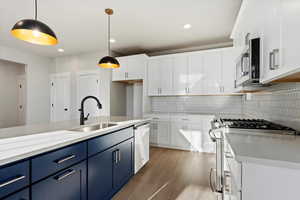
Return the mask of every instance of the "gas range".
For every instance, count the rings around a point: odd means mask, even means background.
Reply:
[[[289,127],[284,126],[262,119],[235,119],[225,118],[221,118],[213,121],[213,126],[216,128],[224,128],[244,130],[258,132],[265,132],[282,134],[295,135],[299,133],[295,130]]]

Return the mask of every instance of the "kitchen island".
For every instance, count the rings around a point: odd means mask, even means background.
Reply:
[[[77,120],[19,127],[3,129],[0,130],[1,137],[0,142],[0,199],[5,198],[5,200],[18,199],[62,199],[66,200],[70,199],[109,199],[133,176],[134,170],[134,126],[149,122],[149,119],[134,119],[123,117],[99,117],[93,119],[84,126],[79,126]],[[99,123],[104,124],[110,123],[112,126],[105,128],[83,132],[77,131],[81,128],[88,127]]]

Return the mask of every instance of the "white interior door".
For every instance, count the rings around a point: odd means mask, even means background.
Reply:
[[[70,74],[68,73],[61,73],[63,74],[59,74],[51,75],[51,121],[57,121],[70,120],[71,117],[70,112],[70,89],[71,85],[70,78]]]
[[[82,99],[86,97],[87,96],[93,96],[97,97],[100,102],[100,80],[99,82],[100,77],[99,73],[97,71],[93,72],[82,72],[78,73],[77,80],[77,94],[78,98],[77,103],[77,107],[79,110],[81,103]],[[98,109],[96,101],[92,99],[88,99],[85,103],[84,107],[85,115],[90,114],[90,117],[100,116],[102,111]]]
[[[20,125],[25,125],[26,123],[26,79],[25,75],[21,75],[20,77],[19,75],[18,84],[19,93],[18,98],[19,96],[18,103],[18,108],[19,112],[18,123]]]

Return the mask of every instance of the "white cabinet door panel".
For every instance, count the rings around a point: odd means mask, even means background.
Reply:
[[[148,61],[148,95],[151,96],[155,96],[159,94],[159,89],[161,80],[161,76],[160,69],[159,60],[153,59]]]
[[[160,79],[160,85],[161,91],[160,95],[172,95],[173,87],[173,75],[172,71],[173,65],[173,59],[171,58],[161,58],[163,59],[159,59]]]
[[[188,73],[189,73],[188,78],[188,82],[189,94],[202,94],[203,90],[203,58],[202,53],[196,53],[189,56],[189,60]]]
[[[159,145],[166,145],[166,146],[170,145],[170,137],[169,122],[163,122],[159,121],[158,123],[157,121],[157,140]]]
[[[203,81],[203,93],[206,94],[218,94],[221,92],[220,90],[222,75],[222,56],[220,51],[216,50],[217,51],[212,51],[204,52],[203,55],[203,76],[204,74]]]
[[[143,80],[144,78],[144,73],[146,64],[146,60],[144,56],[140,55],[135,55],[137,56],[131,56],[128,59],[127,75],[126,80]]]
[[[186,56],[176,56],[174,57],[173,76],[173,94],[176,95],[183,95],[187,93],[188,81],[188,57]]]
[[[226,49],[222,51],[222,93],[229,94],[229,93],[233,93],[235,88],[235,66],[236,68],[235,62],[238,56],[238,52],[237,48],[229,48],[231,49]]]
[[[191,135],[188,129],[188,126],[186,122],[182,122],[178,121],[176,122],[172,122],[171,129],[171,145],[172,147],[188,150],[192,149],[191,148],[191,144],[192,140]]]

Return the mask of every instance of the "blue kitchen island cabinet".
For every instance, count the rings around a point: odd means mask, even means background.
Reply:
[[[60,172],[42,181],[32,185],[32,200],[86,200],[87,196],[86,172],[86,160],[74,166]]]
[[[129,180],[131,176],[133,176],[134,171],[133,158],[134,158],[133,154],[134,150],[133,139],[130,139],[116,146],[115,155],[115,160],[114,164],[113,177],[114,189],[117,191]]]
[[[10,196],[4,199],[5,200],[30,200],[29,189],[28,187],[27,189],[25,189]]]
[[[133,137],[105,151],[93,156],[88,159],[88,200],[108,200],[132,177],[133,173]]]

